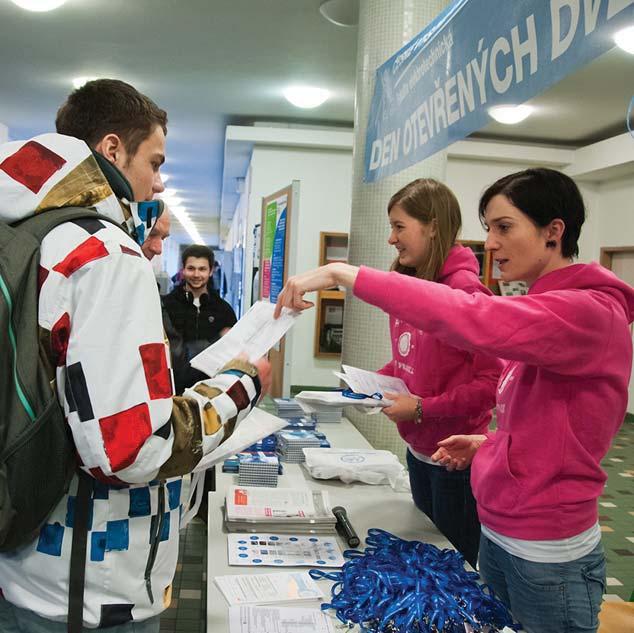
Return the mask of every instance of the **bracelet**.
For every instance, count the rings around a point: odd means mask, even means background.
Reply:
[[[423,419],[423,414],[422,399],[420,398],[416,398],[417,404],[416,402],[415,415],[415,423],[418,424],[422,423]]]

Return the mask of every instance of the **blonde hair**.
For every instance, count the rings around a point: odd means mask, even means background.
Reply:
[[[454,244],[461,227],[461,213],[459,204],[453,192],[444,184],[434,179],[428,178],[421,178],[411,182],[394,194],[390,200],[387,208],[388,214],[394,206],[398,205],[411,217],[426,225],[435,224],[435,234],[430,241],[430,245],[420,266],[416,268],[407,267],[400,264],[397,257],[390,268],[393,271],[427,280],[436,281],[450,250]]]

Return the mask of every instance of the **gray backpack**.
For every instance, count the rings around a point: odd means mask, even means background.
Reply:
[[[61,223],[80,218],[97,218],[113,223],[110,219],[86,208],[64,208],[45,212],[13,225],[0,222],[0,551],[13,550],[33,540],[41,527],[68,489],[73,474],[77,468],[75,449],[65,417],[50,379],[50,373],[38,342],[38,274],[41,242],[46,234]]]

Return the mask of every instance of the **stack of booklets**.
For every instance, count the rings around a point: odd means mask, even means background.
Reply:
[[[235,474],[239,474],[240,455],[245,454],[252,454],[253,452],[249,451],[245,451],[234,455],[224,460],[222,467],[222,472]],[[272,456],[277,457],[277,453],[273,451],[262,451],[265,456]],[[282,463],[279,463],[279,457],[278,460],[278,475],[283,475],[283,467]]]
[[[260,451],[252,453],[239,453],[239,466],[238,470],[239,476],[238,482],[240,486],[253,486],[276,487],[278,482],[279,458],[274,454]]]
[[[288,418],[288,423],[284,430],[315,430],[317,423],[317,421],[311,417],[304,416],[302,417],[298,417]]]
[[[300,430],[282,430],[277,433],[277,451],[281,461],[289,463],[301,463],[305,461],[305,456],[302,449],[310,447],[317,448],[330,446],[324,434],[316,431]]]
[[[304,412],[301,406],[295,398],[274,398],[275,408],[275,415],[282,418],[303,417]]]
[[[313,409],[312,416],[318,423],[326,423],[341,422],[343,411],[343,407],[338,407],[322,405],[315,403],[311,403],[311,408]]]
[[[229,532],[244,532],[257,533],[263,531],[272,533],[305,534],[328,534],[336,532],[336,519],[332,513],[328,492],[323,490],[318,490],[283,488],[266,488],[232,486],[227,490],[225,502],[225,526]]]
[[[277,444],[277,439],[275,434],[270,434],[259,441],[251,445],[244,450],[246,451],[255,452],[259,451],[270,452],[268,451],[275,452]]]

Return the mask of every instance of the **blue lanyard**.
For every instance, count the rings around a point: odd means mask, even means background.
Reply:
[[[381,393],[377,392],[371,395],[355,392],[350,389],[342,389],[341,392],[343,396],[349,398],[358,400],[367,399],[371,399],[382,400],[383,396]]]
[[[464,633],[466,622],[478,633],[487,627],[493,633],[507,626],[518,629],[506,607],[496,598],[489,586],[478,584],[479,574],[464,570],[464,558],[460,553],[449,549],[441,550],[433,545],[416,541],[405,541],[381,529],[371,528],[366,539],[367,546],[364,551],[346,550],[343,555],[347,560],[340,572],[329,572],[313,568],[309,573],[314,580],[324,578],[334,582],[331,601],[321,605],[323,610],[334,609],[339,620],[347,625],[358,624],[364,633]]]

